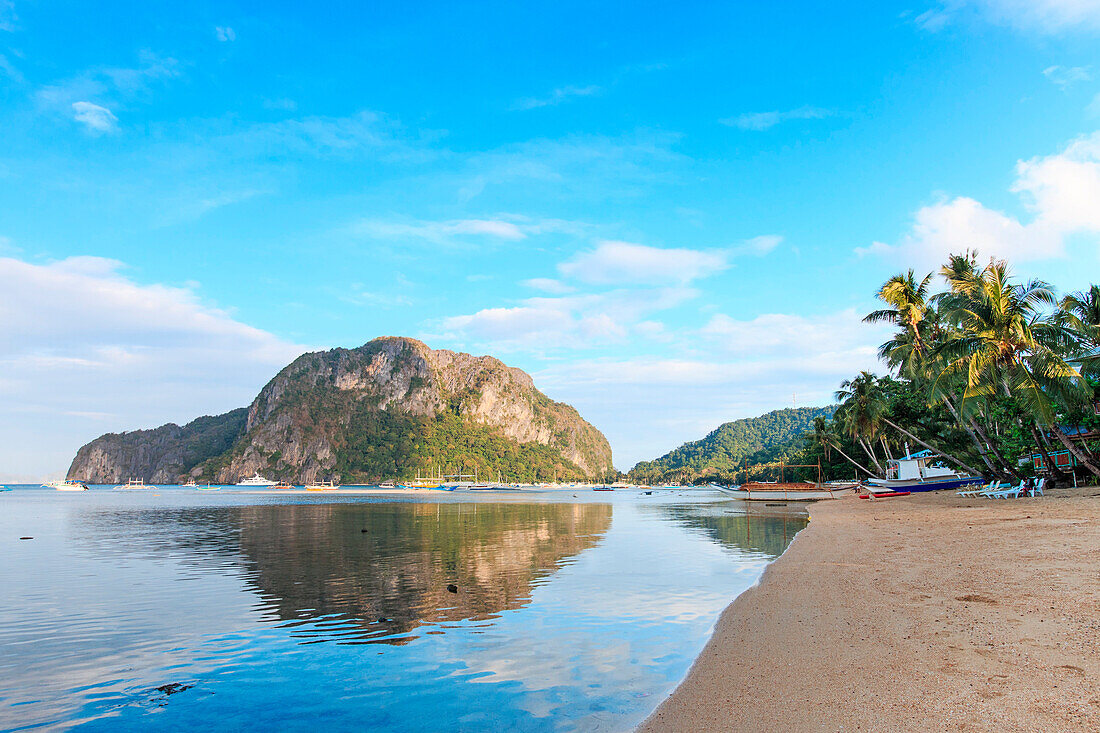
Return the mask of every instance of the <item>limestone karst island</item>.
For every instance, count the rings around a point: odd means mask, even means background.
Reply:
[[[179,4],[0,2],[0,731],[520,731],[531,733],[734,731],[1100,731],[1100,0],[914,0],[907,2],[674,3]]]

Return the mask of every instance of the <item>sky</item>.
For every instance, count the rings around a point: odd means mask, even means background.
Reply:
[[[248,404],[270,377],[304,350],[357,346],[381,335],[415,336],[430,346],[493,355],[532,374],[542,392],[573,405],[609,438],[620,470],[702,436],[723,422],[784,407],[829,404],[839,382],[861,369],[884,370],[874,355],[886,332],[860,322],[883,280],[911,266],[924,274],[967,247],[1010,260],[1019,276],[1044,278],[1063,291],[1081,290],[1100,274],[1100,0],[928,0],[827,3],[476,2],[464,3],[190,3],[0,0],[0,480],[35,480],[64,473],[78,446],[103,433],[183,422]]]

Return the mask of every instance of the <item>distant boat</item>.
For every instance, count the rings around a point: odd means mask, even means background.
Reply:
[[[113,487],[113,490],[138,490],[147,488],[143,479],[139,479],[129,478],[125,484],[117,485]]]
[[[4,492],[11,491],[13,490],[9,487],[2,485],[0,485],[0,492]]]
[[[740,499],[751,501],[814,501],[837,498],[853,493],[858,486],[857,482],[820,484],[807,482],[778,483],[774,482],[748,482],[738,486],[727,486],[711,484],[713,488]]]
[[[243,480],[237,483],[236,486],[253,487],[270,487],[275,486],[278,482],[267,479],[263,477],[257,472],[251,477]]]
[[[391,481],[385,481],[378,484],[378,488],[387,489],[395,489],[396,485],[394,481],[390,480]]]
[[[52,488],[59,491],[87,491],[88,487],[86,483],[78,480],[67,480],[61,480],[44,483],[42,488]]]
[[[277,482],[270,486],[271,489],[289,490],[295,487],[286,482]]]
[[[315,481],[305,486],[305,490],[310,491],[319,491],[332,490],[340,488],[339,486],[335,485],[333,481]]]
[[[197,488],[197,484],[194,479],[189,479],[186,483],[182,484],[182,487],[189,488]]]
[[[931,451],[925,450],[897,459],[888,460],[886,478],[870,478],[865,483],[874,490],[921,492],[944,489],[955,489],[968,485],[976,485],[985,483],[984,479],[957,472],[940,465],[932,465],[937,456]]]

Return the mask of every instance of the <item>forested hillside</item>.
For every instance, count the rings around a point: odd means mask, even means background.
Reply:
[[[813,430],[815,418],[831,418],[835,406],[821,407],[787,408],[770,412],[758,417],[736,420],[723,424],[700,440],[688,443],[653,461],[640,462],[628,474],[632,481],[651,483],[694,479],[703,476],[729,475],[747,460],[751,464],[789,460],[790,456],[799,453],[805,445],[803,435]]]

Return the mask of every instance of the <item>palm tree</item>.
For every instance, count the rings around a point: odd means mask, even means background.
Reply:
[[[834,416],[848,435],[860,445],[880,475],[884,475],[885,471],[874,451],[873,442],[879,433],[886,408],[874,374],[862,370],[859,375],[850,380],[844,380],[835,394],[837,401],[841,403]]]
[[[839,436],[835,432],[831,423],[821,416],[814,418],[814,430],[809,436],[810,442],[820,446],[826,461],[831,461],[831,451],[835,450],[852,465],[869,476],[875,476],[875,474],[846,454],[840,446]]]
[[[1051,433],[1091,471],[1100,477],[1100,467],[1093,465],[1056,424],[1054,397],[1073,398],[1082,388],[1081,376],[1062,356],[1073,351],[1076,341],[1075,332],[1046,315],[1045,308],[1056,306],[1056,297],[1051,286],[1035,279],[1021,285],[1013,284],[1008,266],[1004,261],[991,260],[985,268],[967,271],[962,268],[943,268],[952,289],[948,313],[957,330],[949,334],[937,351],[944,364],[936,383],[964,376],[966,385],[962,401],[987,399],[999,394],[1020,400],[1038,424],[1049,427]]]
[[[955,404],[953,397],[959,390],[947,388],[946,382],[936,383],[933,378],[936,367],[932,353],[937,341],[942,339],[943,329],[935,303],[944,296],[928,297],[932,273],[927,274],[918,284],[914,271],[910,269],[907,273],[893,276],[878,290],[877,297],[891,307],[870,313],[862,321],[870,323],[887,322],[902,328],[891,339],[879,347],[879,357],[901,376],[928,387],[930,404],[943,402],[974,444],[983,462],[993,475],[1015,475],[1014,469],[997,451],[993,443],[972,416],[962,414]],[[969,253],[953,256],[945,270],[945,277],[959,279],[973,273],[975,260],[974,255]]]

